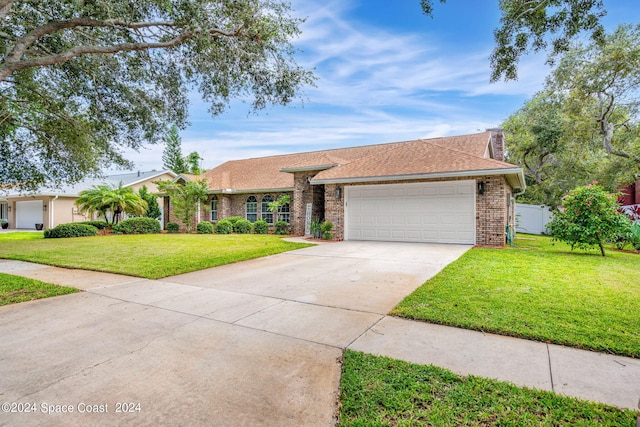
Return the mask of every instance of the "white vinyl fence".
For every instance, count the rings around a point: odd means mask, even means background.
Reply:
[[[552,214],[549,207],[544,205],[517,204],[515,209],[516,215],[516,231],[518,232],[532,234],[547,234],[546,225],[552,220]]]

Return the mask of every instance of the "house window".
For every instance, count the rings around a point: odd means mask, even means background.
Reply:
[[[213,195],[211,201],[211,210],[210,208],[211,216],[211,221],[217,221],[218,217],[217,216],[217,207],[218,201],[217,196]]]
[[[257,220],[257,200],[255,196],[250,196],[247,198],[246,205],[246,219],[253,223]]]
[[[290,207],[289,203],[284,205],[280,206],[278,210],[278,219],[284,221],[288,223],[290,223]]]
[[[262,216],[263,221],[264,219],[268,224],[273,224],[274,220],[273,219],[273,213],[269,211],[269,204],[273,202],[274,200],[272,196],[268,195],[267,195],[262,198],[261,208]]]
[[[0,202],[0,219],[8,220],[8,204],[6,203]]]

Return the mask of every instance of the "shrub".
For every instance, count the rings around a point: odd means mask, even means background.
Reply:
[[[91,221],[85,221],[77,223],[79,224],[83,224],[92,226],[100,230],[107,228],[109,225],[106,221],[102,220],[93,220]]]
[[[221,234],[231,234],[233,231],[233,226],[232,222],[227,219],[224,219],[217,222],[215,227],[216,231],[216,233]]]
[[[246,234],[251,233],[253,227],[250,221],[249,221],[245,219],[239,219],[241,220],[237,220],[233,226],[233,230],[237,233],[242,234]]]
[[[135,217],[120,222],[111,229],[116,234],[151,234],[160,232],[160,225],[158,221],[152,218],[144,217]]]
[[[269,230],[269,226],[267,222],[266,221],[261,219],[262,220],[257,220],[253,225],[253,229],[254,233],[259,234],[267,234]]]
[[[274,225],[274,233],[280,235],[284,235],[289,234],[289,223],[285,221],[279,220]]]
[[[236,223],[241,220],[245,220],[245,218],[241,216],[230,216],[230,217],[223,218],[228,221],[233,225],[231,226],[235,226]]]
[[[595,182],[590,185],[578,187],[565,196],[562,203],[563,210],[555,214],[553,220],[547,225],[554,240],[559,240],[571,245],[571,248],[588,249],[597,245],[600,249],[602,256],[605,256],[604,243],[608,241],[613,241],[629,227],[629,221],[627,217],[617,211],[619,207],[616,196],[608,193]]]
[[[214,230],[214,227],[212,223],[205,221],[204,221],[197,224],[196,231],[199,234],[213,234]]]
[[[77,223],[71,223],[67,224],[60,224],[54,228],[45,230],[44,235],[45,238],[60,238],[75,237],[96,236],[98,233],[98,229],[94,226],[85,224]]]
[[[615,242],[616,247],[621,250],[629,244],[632,245],[635,250],[640,250],[640,222],[632,222],[617,238]]]
[[[332,237],[331,232],[333,228],[334,224],[329,221],[324,221],[320,226],[323,238],[323,239],[327,240],[331,240]]]
[[[175,222],[168,222],[166,225],[166,230],[170,233],[178,233],[179,231],[179,225]]]
[[[321,223],[320,218],[316,217],[314,218],[313,218],[310,224],[310,231],[312,235],[313,238],[319,238],[322,236],[321,229]]]

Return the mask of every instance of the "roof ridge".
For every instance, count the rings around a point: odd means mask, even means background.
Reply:
[[[323,153],[328,155],[331,152],[359,149],[370,147],[391,146],[419,141],[424,141],[441,140],[449,138],[465,137],[484,134],[487,133],[486,131],[477,133],[435,137],[431,138],[421,138],[408,140],[362,145],[357,146],[341,147],[317,150],[306,151],[284,154],[276,154],[268,156],[256,157],[252,157],[241,159],[228,160],[216,167],[222,166],[227,163],[253,160],[257,160],[300,155],[313,154],[318,154]]]

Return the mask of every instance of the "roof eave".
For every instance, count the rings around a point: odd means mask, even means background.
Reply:
[[[238,190],[234,189],[212,190],[209,191],[210,194],[231,194],[229,195],[238,194],[265,193],[284,192],[291,192],[296,189],[293,187],[286,187],[284,188],[276,188],[254,189],[246,189]]]
[[[525,188],[523,169],[519,168],[501,168],[499,169],[488,169],[461,171],[440,172],[415,174],[392,175],[380,176],[338,178],[320,179],[311,179],[310,183],[313,185],[322,184],[343,184],[363,182],[398,181],[405,181],[421,179],[451,178],[458,177],[484,176],[501,175],[505,175],[513,188]]]

